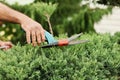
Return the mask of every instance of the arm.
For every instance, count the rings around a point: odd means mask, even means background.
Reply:
[[[12,9],[1,3],[0,4],[0,16],[1,14],[0,19],[2,21],[6,21],[18,23],[20,24],[21,22],[21,18],[23,17],[27,17],[28,16],[23,15],[16,11]],[[20,17],[19,18],[19,16],[20,16]]]
[[[39,44],[45,40],[44,31],[44,30],[41,25],[42,24],[40,24],[37,22],[33,20],[27,16],[17,11],[12,9],[5,5],[1,3],[0,4],[0,20],[3,21],[7,21],[16,23],[20,24],[23,29],[25,30],[26,34],[26,39],[28,43],[31,43],[32,42],[35,47],[37,44],[38,43]]]

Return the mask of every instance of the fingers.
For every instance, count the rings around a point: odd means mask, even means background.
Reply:
[[[36,40],[36,34],[33,30],[31,33],[33,34],[31,34],[32,38],[32,42],[33,46],[36,46],[37,45]]]
[[[43,43],[45,41],[44,30],[42,31],[36,30],[36,32],[33,31],[32,34],[32,40],[33,46],[40,45],[42,41]]]
[[[44,32],[46,31],[39,29],[34,29],[30,31],[26,31],[26,36],[27,42],[28,44],[32,43],[33,46],[40,45],[42,41],[43,43],[45,41],[45,37]]]
[[[5,50],[9,50],[8,49],[12,48],[13,44],[10,42],[2,42],[1,44],[0,42],[0,46],[4,48],[1,49]]]
[[[10,42],[6,42],[5,45],[10,46],[7,48],[10,48],[14,45]]]
[[[45,39],[45,31],[44,29],[41,33],[41,37],[43,38],[41,38],[44,43]]]
[[[32,43],[31,42],[30,35],[30,31],[26,31],[26,39],[28,44]]]
[[[22,23],[21,24],[22,29],[23,28],[26,33],[26,39],[28,44],[32,43],[34,47],[35,46],[38,44],[40,44],[40,43],[45,41],[44,29],[42,28],[41,24],[38,23],[30,19],[28,19],[28,20]]]
[[[41,42],[42,42],[41,39],[41,34],[38,30],[36,34],[37,34],[37,40],[39,46]]]

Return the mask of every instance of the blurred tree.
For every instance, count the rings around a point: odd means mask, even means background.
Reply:
[[[53,25],[52,24],[53,28],[53,29],[56,35],[60,34],[61,33],[65,33],[67,32],[69,36],[75,34],[75,33],[86,32],[86,31],[88,32],[92,30],[92,31],[96,31],[94,29],[94,22],[95,22],[101,19],[103,17],[101,16],[108,13],[110,9],[109,8],[107,9],[99,9],[101,8],[92,9],[87,5],[89,4],[81,5],[81,2],[84,0],[35,0],[35,2],[41,2],[39,1],[47,2],[58,3],[58,5],[57,9],[53,14],[51,18],[51,21]],[[95,16],[97,17],[92,17]],[[100,13],[97,13],[98,12]]]
[[[51,21],[53,25],[52,24],[54,32],[56,35],[57,35],[66,31],[65,28],[66,27],[64,23],[65,22],[67,21],[65,20],[76,13],[78,13],[80,10],[81,9],[80,4],[82,0],[35,0],[35,2],[40,2],[41,1],[49,3],[50,2],[54,3],[58,3],[58,5],[57,9],[53,14],[51,18]]]

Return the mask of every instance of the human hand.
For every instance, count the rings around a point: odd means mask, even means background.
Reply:
[[[13,44],[10,42],[8,42],[0,41],[0,48],[4,50],[8,50],[8,49],[12,48]]]
[[[45,31],[42,27],[41,24],[40,24],[37,22],[29,18],[28,18],[26,19],[24,20],[26,21],[21,22],[21,26],[24,30],[26,33],[26,39],[28,44],[32,43],[34,45],[32,46],[40,45],[40,43],[45,41],[45,34],[44,36]]]

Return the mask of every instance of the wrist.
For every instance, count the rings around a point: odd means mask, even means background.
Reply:
[[[11,18],[14,20],[12,21],[21,25],[22,24],[27,20],[29,19],[29,17],[22,13],[14,10],[12,10],[10,14],[11,14]],[[14,16],[13,14],[14,12]]]
[[[29,17],[23,14],[19,14],[19,16],[17,16],[17,20],[18,24],[23,24],[27,19]]]
[[[18,19],[18,23],[21,25],[26,24],[24,23],[31,24],[26,22],[29,22],[33,19],[31,19],[27,16],[23,14],[19,16]]]

